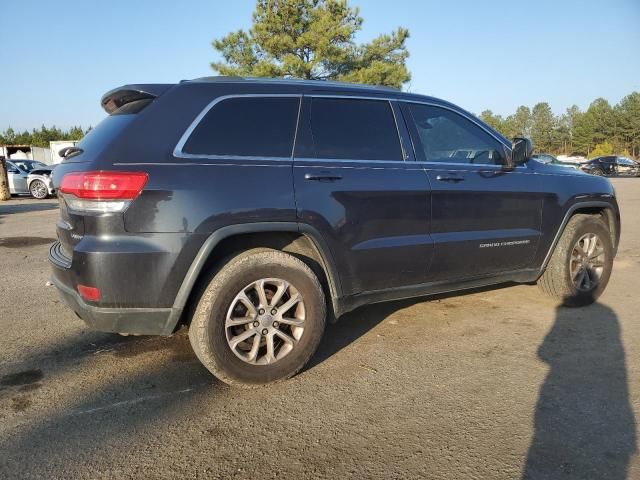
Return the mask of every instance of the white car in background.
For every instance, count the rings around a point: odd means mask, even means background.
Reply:
[[[51,195],[55,194],[51,179],[52,167],[38,161],[25,159],[16,159],[12,160],[6,160],[9,187],[11,195],[29,194],[35,198],[40,199],[44,199]]]

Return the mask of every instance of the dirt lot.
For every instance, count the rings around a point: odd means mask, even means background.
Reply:
[[[623,215],[623,238],[611,281],[600,303],[584,309],[565,310],[538,294],[537,287],[521,286],[480,291],[454,297],[378,305],[359,309],[329,328],[320,350],[306,371],[286,383],[251,391],[232,389],[214,380],[192,354],[184,330],[171,338],[125,337],[89,331],[59,300],[54,287],[45,287],[49,273],[47,254],[57,216],[56,202],[21,199],[0,204],[0,387],[0,478],[360,478],[445,478],[449,479],[576,478],[640,478],[636,421],[640,414],[640,334],[638,284],[640,257],[640,179],[614,179]]]

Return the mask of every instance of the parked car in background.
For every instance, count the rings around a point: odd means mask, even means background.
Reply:
[[[575,163],[561,161],[554,156],[549,154],[541,153],[532,155],[532,158],[542,163],[549,164],[576,169],[578,169],[579,165]]]
[[[51,180],[52,167],[38,161],[37,160],[7,160],[6,162],[10,193],[13,195],[29,194],[38,199],[43,199],[56,193]]]
[[[618,156],[603,156],[601,157],[597,157],[580,165],[580,169],[585,172],[595,175],[604,176],[640,176],[640,164],[637,162],[626,157]]]

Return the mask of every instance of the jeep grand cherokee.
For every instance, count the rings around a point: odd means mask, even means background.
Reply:
[[[304,366],[320,342],[327,321],[364,304],[459,290],[505,282],[538,283],[544,291],[569,307],[591,304],[608,283],[620,233],[620,218],[614,192],[609,180],[530,160],[533,146],[526,138],[510,142],[470,113],[444,100],[384,88],[325,82],[213,77],[171,84],[126,85],[106,93],[101,104],[109,115],[69,152],[54,172],[54,184],[60,195],[59,239],[49,250],[54,282],[67,304],[91,327],[108,332],[169,335],[185,324],[197,358],[224,382],[242,385],[267,383],[292,376]]]

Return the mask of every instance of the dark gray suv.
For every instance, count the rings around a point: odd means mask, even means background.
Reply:
[[[620,233],[619,211],[609,180],[530,160],[531,142],[517,138],[513,144],[463,109],[439,99],[382,88],[325,82],[214,77],[171,84],[127,85],[109,92],[101,99],[108,116],[66,155],[54,172],[54,183],[60,194],[59,240],[50,249],[54,283],[70,307],[91,327],[110,332],[169,335],[185,324],[196,355],[209,370],[226,382],[245,385],[266,383],[290,377],[303,367],[319,344],[326,322],[363,304],[438,293],[506,282],[539,283],[542,289],[566,305],[577,306],[593,303],[607,285]]]

